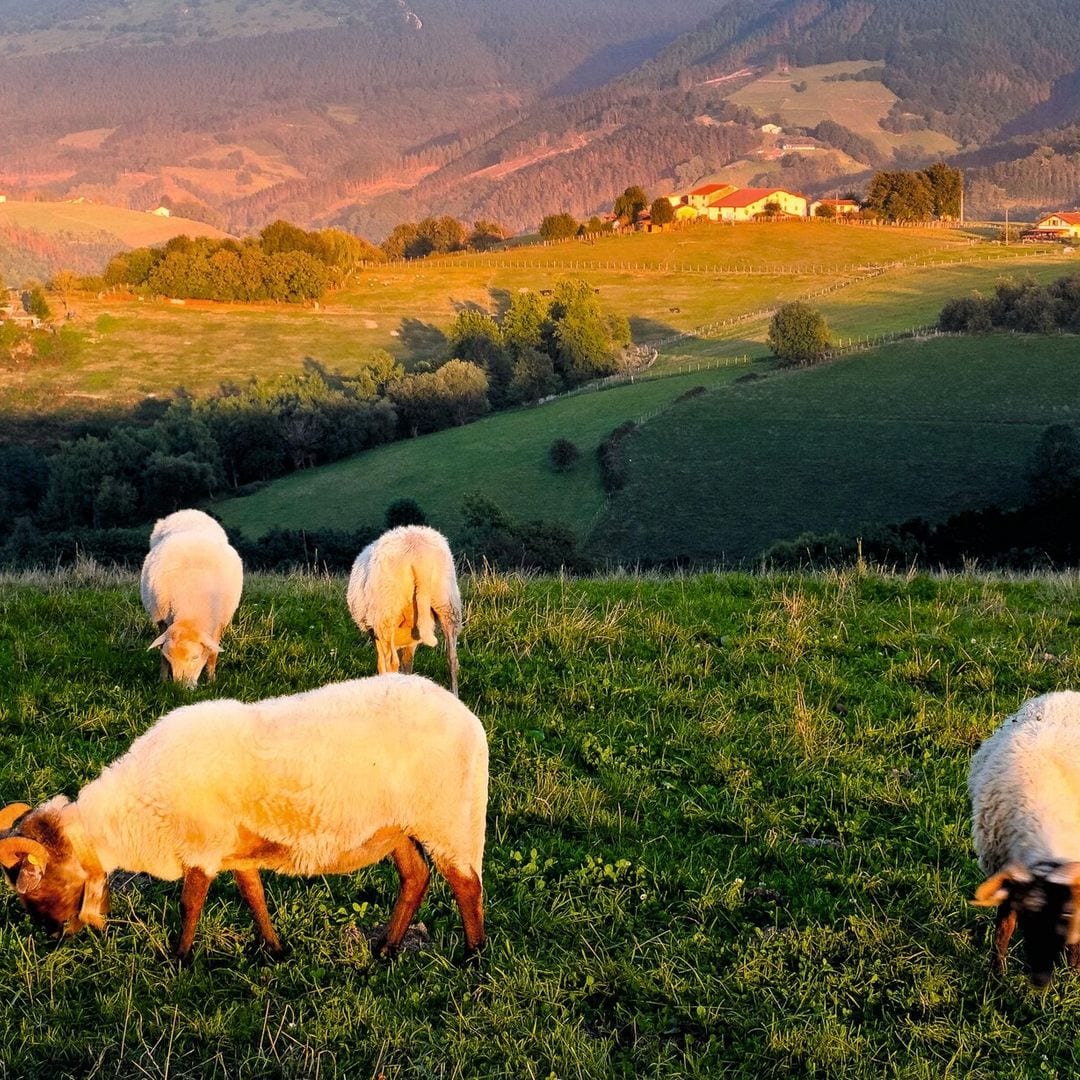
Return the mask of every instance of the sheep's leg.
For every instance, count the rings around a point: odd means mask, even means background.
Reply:
[[[464,929],[468,954],[476,953],[485,941],[483,902],[483,892],[480,878],[472,871],[464,872],[451,865],[439,865],[439,869],[449,884],[453,892],[461,913]]]
[[[163,646],[160,651],[160,678],[163,683],[171,680],[171,666],[166,658]],[[168,623],[161,621],[156,622],[159,636],[164,633],[168,628]]]
[[[216,670],[218,654],[212,650],[208,650],[207,657],[204,668],[207,681],[212,682],[216,680]]]
[[[211,876],[198,867],[185,868],[181,898],[181,906],[182,922],[180,934],[174,949],[174,955],[177,960],[182,962],[189,958],[194,938],[195,930],[204,905],[211,880]]]
[[[400,671],[406,674],[411,674],[413,670],[413,660],[416,649],[414,644],[409,646],[404,646],[399,650],[400,660]]]
[[[391,854],[401,879],[401,887],[393,912],[382,937],[372,951],[377,955],[392,958],[396,953],[428,887],[430,871],[416,844],[405,836]]]
[[[281,954],[282,950],[281,942],[272,925],[266,904],[264,890],[258,870],[234,870],[233,875],[242,897],[252,912],[257,929],[264,943],[272,954]]]
[[[996,975],[1004,974],[1006,966],[1006,956],[1009,943],[1017,923],[1017,912],[1009,900],[1005,900],[997,907],[994,933],[993,946],[990,962],[991,972]]]
[[[377,663],[378,674],[384,674],[398,671],[398,659],[397,652],[393,642],[393,634],[392,629],[388,634],[376,635]]]
[[[1072,971],[1080,970],[1080,944],[1071,944],[1067,946],[1066,952],[1068,966]]]

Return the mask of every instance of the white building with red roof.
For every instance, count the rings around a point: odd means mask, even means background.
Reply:
[[[1044,215],[1035,222],[1033,230],[1040,234],[1045,234],[1047,239],[1080,239],[1080,212],[1056,212]]]
[[[710,210],[716,210],[719,220],[728,222],[751,221],[760,216],[767,215],[775,206],[781,216],[805,218],[807,214],[807,199],[803,195],[776,188],[740,188],[711,203]]]

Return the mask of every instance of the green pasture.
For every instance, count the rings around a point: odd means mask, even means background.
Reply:
[[[850,533],[869,525],[901,522],[916,516],[938,521],[962,509],[1013,505],[1023,499],[1025,466],[1038,437],[1049,423],[1076,422],[1080,412],[1080,355],[1074,338],[997,335],[902,342],[802,371],[770,373],[766,379],[739,382],[680,403],[641,428],[624,444],[630,464],[628,483],[597,522],[590,546],[623,563],[678,558],[737,561],[752,558],[774,541],[793,538],[805,531]]]
[[[376,348],[388,348],[407,366],[442,353],[445,331],[461,309],[472,305],[498,312],[518,289],[549,289],[560,277],[579,276],[593,284],[604,307],[627,316],[638,342],[660,342],[683,332],[840,285],[835,301],[859,288],[873,267],[887,266],[858,321],[869,333],[890,320],[890,282],[901,296],[937,274],[959,273],[965,284],[990,288],[1001,273],[1045,266],[1051,275],[1069,268],[1058,247],[1052,254],[981,243],[956,230],[872,228],[810,222],[740,226],[701,225],[662,234],[636,234],[499,252],[375,266],[361,272],[357,282],[315,309],[290,306],[155,301],[116,296],[75,298],[76,317],[65,324],[73,340],[61,360],[28,361],[17,358],[0,365],[0,411],[85,411],[133,404],[148,396],[171,396],[180,386],[192,392],[210,392],[220,383],[301,370],[308,362],[349,373]],[[734,332],[735,345],[690,340],[666,346],[676,367],[684,358],[741,352],[763,340],[764,324]],[[936,315],[936,302],[921,305],[922,323]],[[941,265],[977,259],[965,273]]]
[[[399,498],[415,498],[434,525],[454,537],[460,532],[462,500],[466,494],[479,490],[517,517],[562,520],[582,536],[603,503],[596,449],[601,440],[625,420],[635,420],[670,406],[679,396],[695,386],[721,386],[751,369],[745,366],[703,368],[692,373],[564,397],[537,407],[494,415],[469,425],[390,444],[329,466],[292,474],[247,496],[216,503],[212,509],[227,523],[254,537],[274,528],[341,528],[382,527],[387,506]],[[572,471],[557,474],[549,464],[548,449],[557,438],[567,438],[576,444],[583,455]]]
[[[759,116],[776,117],[781,124],[811,128],[824,120],[831,120],[870,140],[886,153],[901,148],[921,148],[924,153],[948,155],[957,150],[955,141],[941,132],[926,130],[898,134],[886,131],[880,124],[897,100],[896,95],[879,81],[825,81],[829,77],[844,73],[852,74],[882,64],[859,60],[766,71],[729,96],[730,101],[752,109]],[[794,88],[805,83],[803,90]]]
[[[371,961],[368,938],[388,917],[397,882],[389,863],[344,876],[292,879],[265,874],[271,915],[290,952],[276,965],[255,951],[250,920],[231,881],[214,882],[189,967],[177,971],[166,954],[178,921],[179,884],[125,876],[114,882],[109,927],[55,945],[33,929],[10,891],[0,898],[0,1054],[10,1077],[264,1078],[453,1077],[531,1078],[812,1077],[1008,1080],[1074,1075],[1080,980],[1063,972],[1045,993],[1028,987],[1016,947],[1005,978],[987,977],[991,915],[967,903],[981,878],[971,851],[965,777],[973,748],[1028,696],[1080,681],[1074,630],[1080,590],[1076,579],[930,578],[853,571],[817,577],[725,575],[566,581],[487,576],[463,580],[468,615],[462,645],[462,698],[485,722],[492,756],[485,872],[488,942],[477,966],[461,967],[461,926],[447,886],[436,876],[420,912],[419,947],[390,964]],[[86,567],[81,574],[0,581],[0,787],[5,802],[75,794],[162,713],[193,698],[159,681],[134,577],[103,576]],[[212,686],[192,697],[256,700],[373,672],[374,652],[347,618],[343,578],[252,578]],[[417,668],[445,683],[443,656],[423,649]]]

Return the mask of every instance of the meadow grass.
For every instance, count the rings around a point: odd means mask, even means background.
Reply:
[[[281,304],[225,304],[82,296],[73,301],[78,315],[66,325],[79,339],[62,362],[12,363],[0,369],[0,410],[50,412],[64,407],[88,410],[171,395],[181,386],[192,392],[210,392],[223,382],[300,371],[309,362],[350,373],[377,348],[387,348],[408,367],[445,352],[445,330],[466,306],[499,312],[517,290],[550,288],[560,277],[580,276],[598,290],[603,307],[627,316],[637,342],[657,342],[696,328],[864,278],[871,267],[888,267],[876,290],[855,305],[863,316],[842,322],[840,333],[872,333],[891,316],[890,282],[898,294],[923,294],[927,266],[952,274],[943,264],[978,259],[962,277],[964,287],[990,288],[1000,274],[1045,266],[1063,274],[1067,267],[1058,248],[1053,254],[981,244],[958,230],[870,228],[809,222],[733,227],[706,224],[662,234],[636,234],[555,245],[376,266],[362,272],[357,283],[329,296],[319,309]],[[731,351],[732,344],[690,342],[669,345],[675,366],[686,356]],[[920,306],[917,322],[933,321],[941,304],[935,299]],[[766,325],[762,322],[750,333],[752,347],[760,354]]]
[[[623,563],[662,559],[741,560],[755,557],[773,541],[794,538],[805,531],[846,533],[921,516],[935,522],[963,509],[1017,505],[1024,499],[1028,458],[1042,432],[1053,422],[1074,422],[1080,408],[1080,362],[1074,337],[994,335],[902,342],[802,371],[774,372],[764,379],[735,382],[722,389],[686,400],[652,420],[624,443],[630,478],[595,526],[590,547]]]
[[[447,887],[437,880],[419,913],[431,940],[392,964],[372,963],[367,935],[388,916],[396,885],[388,865],[351,875],[301,880],[266,875],[272,914],[291,954],[271,965],[252,950],[253,930],[232,884],[216,881],[197,935],[193,966],[177,972],[165,954],[178,918],[178,885],[136,879],[115,890],[109,927],[56,946],[36,934],[10,893],[0,904],[0,1050],[6,1076],[285,1077],[923,1077],[1064,1077],[1074,1074],[1080,981],[1063,973],[1046,993],[1028,987],[1015,952],[1006,978],[986,977],[989,917],[966,903],[980,877],[971,852],[964,778],[973,747],[1028,695],[1077,683],[1078,579],[897,576],[863,569],[819,576],[716,575],[568,580],[479,575],[463,581],[468,615],[462,646],[462,697],[486,723],[492,754],[485,879],[489,940],[479,966],[461,968],[461,928]],[[373,672],[375,655],[346,616],[343,579],[254,577],[226,642],[217,685],[187,694],[159,682],[134,578],[83,570],[70,576],[21,576],[0,581],[0,775],[4,802],[74,793],[162,712],[193,698],[261,698]],[[418,670],[446,683],[442,654],[421,649]]]
[[[325,467],[289,475],[245,497],[217,502],[212,509],[227,523],[254,537],[274,528],[329,527],[351,529],[382,526],[387,506],[399,498],[415,498],[433,525],[456,538],[462,527],[462,498],[470,492],[482,491],[515,516],[563,521],[583,536],[603,501],[596,447],[618,425],[669,407],[682,394],[697,386],[722,386],[750,369],[734,365],[559,398],[542,406],[498,414],[466,426],[393,443]],[[549,463],[548,450],[558,437],[575,442],[583,456],[571,470],[557,474]]]

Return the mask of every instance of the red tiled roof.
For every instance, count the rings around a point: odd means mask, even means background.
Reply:
[[[822,198],[815,201],[821,204],[834,206],[845,205],[858,206],[859,204],[854,200],[848,199]]]
[[[1080,212],[1054,212],[1043,215],[1039,220],[1037,224],[1051,217],[1056,217],[1067,224],[1072,225],[1080,225]]]
[[[796,195],[784,189],[766,188],[742,188],[711,204],[716,207],[729,207],[734,208],[745,207],[774,195],[779,194]],[[795,196],[801,198],[804,196]]]
[[[733,185],[727,184],[708,184],[691,191],[689,194],[695,196],[704,196],[720,190],[724,190],[729,188]]]

